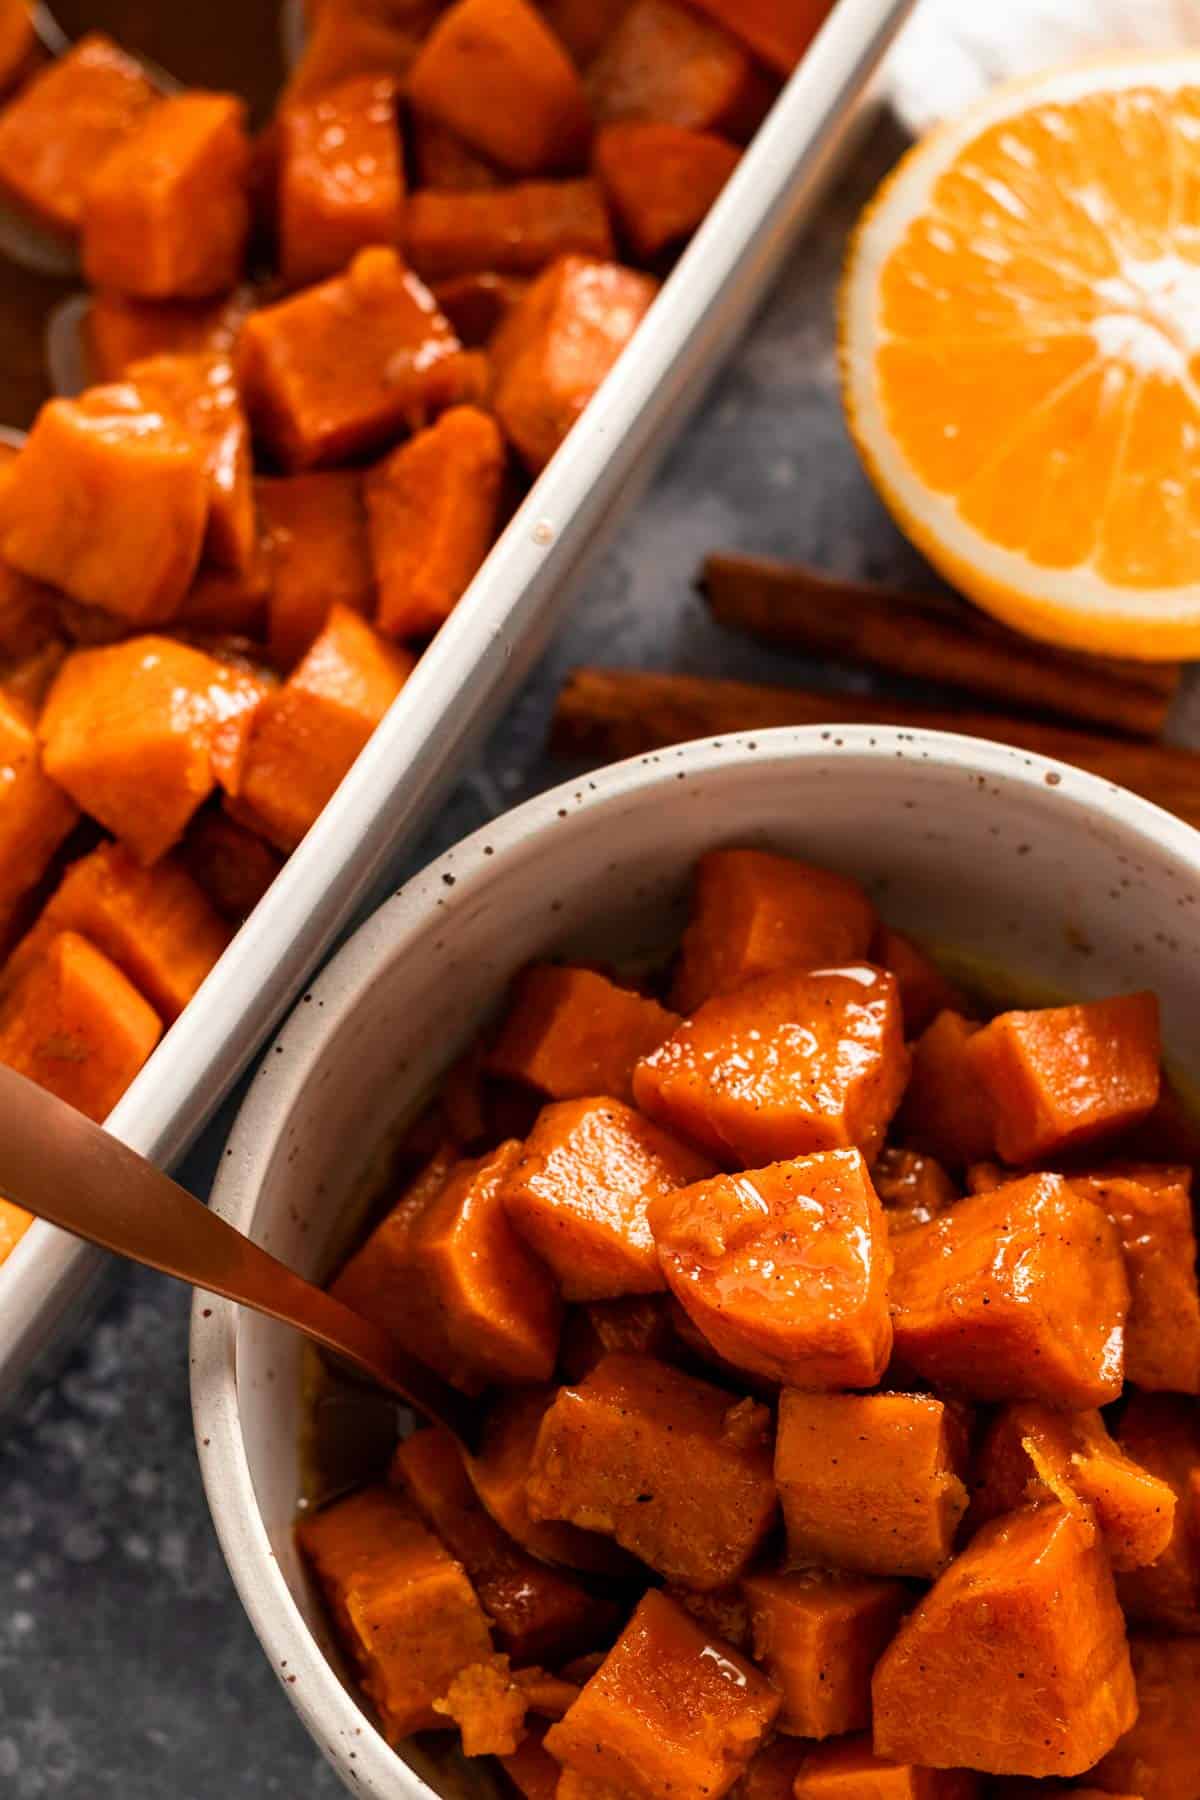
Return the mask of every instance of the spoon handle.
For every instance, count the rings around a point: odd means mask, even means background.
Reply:
[[[291,1270],[220,1217],[146,1159],[68,1105],[16,1073],[0,1065],[0,1192],[31,1213],[103,1248],[289,1324],[349,1362],[431,1420],[445,1424],[466,1442],[474,1437],[478,1407],[401,1349],[388,1333]]]

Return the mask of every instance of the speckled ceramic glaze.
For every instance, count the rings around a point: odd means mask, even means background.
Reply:
[[[855,874],[867,883],[890,921],[1011,972],[1016,979],[1086,996],[1146,985],[1161,993],[1168,1052],[1183,1074],[1200,1075],[1200,835],[1131,795],[1058,764],[955,736],[852,727],[779,731],[699,743],[616,766],[537,798],[461,844],[390,900],[341,952],[301,1002],[260,1071],[236,1124],[213,1202],[225,1216],[307,1275],[324,1275],[345,1208],[390,1132],[497,1005],[513,972],[531,957],[563,953],[640,955],[670,941],[697,854],[722,843],[777,847]],[[316,1740],[352,1791],[382,1800],[425,1793],[420,1776],[386,1746],[343,1675],[291,1542],[299,1482],[299,1345],[286,1329],[201,1297],[193,1319],[193,1396],[201,1462],[217,1528],[233,1575],[269,1659]],[[461,1781],[440,1776],[442,1791],[462,1792]]]

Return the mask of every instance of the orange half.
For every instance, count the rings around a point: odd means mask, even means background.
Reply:
[[[1002,89],[912,150],[870,205],[851,245],[841,303],[842,381],[849,426],[872,478],[900,525],[952,583],[989,612],[1037,637],[1073,648],[1153,660],[1200,655],[1200,53],[1111,57]]]

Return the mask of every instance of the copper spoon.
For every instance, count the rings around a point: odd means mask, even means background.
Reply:
[[[482,1409],[402,1349],[388,1333],[287,1268],[139,1154],[68,1105],[11,1070],[0,1065],[0,1191],[27,1211],[107,1250],[289,1324],[433,1422],[445,1425],[470,1449],[476,1442]]]

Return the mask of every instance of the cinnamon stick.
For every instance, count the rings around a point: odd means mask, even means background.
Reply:
[[[576,669],[558,697],[551,742],[557,752],[600,762],[652,751],[693,739],[781,726],[865,724],[949,731],[999,742],[1066,762],[1131,790],[1200,828],[1200,755],[1184,749],[1087,733],[1057,725],[987,713],[949,711],[872,696],[771,687],[703,677],[589,667]]]
[[[878,584],[835,579],[807,566],[742,555],[716,554],[706,560],[699,587],[717,621],[760,640],[963,689],[1007,707],[1081,721],[1137,736],[1154,737],[1160,734],[1182,675],[1179,663],[1150,664],[1059,650],[1030,640],[949,597],[909,594]]]

